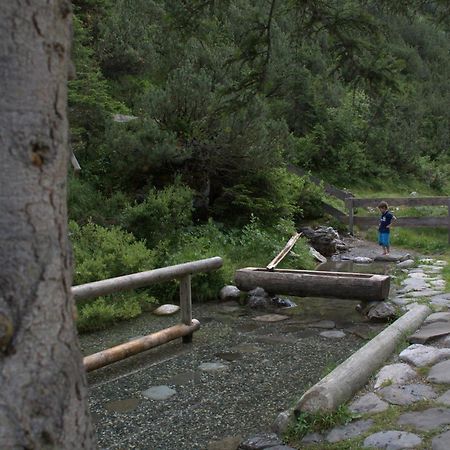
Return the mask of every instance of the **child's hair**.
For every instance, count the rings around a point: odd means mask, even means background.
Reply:
[[[388,205],[386,201],[382,201],[378,204],[378,208],[388,209]]]

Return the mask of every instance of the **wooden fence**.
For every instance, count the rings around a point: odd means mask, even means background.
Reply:
[[[351,192],[337,188],[333,185],[327,184],[297,166],[291,165],[287,168],[292,172],[300,176],[308,176],[313,183],[323,186],[325,193],[340,200],[344,201],[347,213],[323,201],[322,204],[324,211],[342,223],[348,225],[349,231],[352,234],[355,225],[364,228],[378,225],[379,220],[379,216],[366,216],[354,215],[355,208],[362,207],[370,207],[377,208],[379,202],[384,200],[391,206],[407,206],[411,207],[426,206],[442,206],[447,207],[448,212],[447,216],[415,217],[399,217],[395,223],[395,226],[412,227],[444,227],[448,228],[448,242],[450,245],[450,197],[424,197],[390,198],[356,198]]]
[[[184,343],[191,342],[193,332],[199,328],[200,324],[198,320],[192,318],[191,283],[191,274],[212,271],[221,267],[223,263],[222,258],[218,257],[205,259],[123,276],[89,283],[72,287],[72,293],[76,301],[110,294],[120,291],[145,287],[151,284],[172,280],[180,280],[180,293],[181,323],[177,325],[143,337],[116,346],[85,357],[83,361],[86,371],[94,370],[178,338],[181,337]]]

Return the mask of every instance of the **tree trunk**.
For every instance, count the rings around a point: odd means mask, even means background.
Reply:
[[[67,78],[70,55],[71,6],[69,0],[2,0],[0,6],[0,146],[1,150],[0,179],[0,449],[77,449],[93,448],[92,433],[88,412],[86,382],[73,319],[73,299],[71,295],[71,266],[67,236],[66,181],[68,161]]]

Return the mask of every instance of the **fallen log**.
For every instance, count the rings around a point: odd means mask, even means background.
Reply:
[[[236,286],[243,291],[249,291],[257,287],[261,287],[269,293],[274,295],[279,294],[290,295],[302,297],[329,297],[367,301],[381,301],[388,297],[390,286],[390,277],[385,275],[339,272],[313,271],[282,269],[275,269],[270,271],[260,268],[244,268],[236,271],[234,279]]]

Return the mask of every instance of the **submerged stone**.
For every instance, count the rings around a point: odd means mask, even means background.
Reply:
[[[128,398],[130,399],[126,399],[114,401],[109,402],[104,405],[106,410],[110,412],[126,413],[132,411],[139,405],[140,401],[139,399],[135,398]]]
[[[176,392],[175,390],[170,388],[166,385],[161,385],[159,386],[154,386],[144,391],[142,391],[142,395],[147,398],[154,400],[164,400],[168,399],[177,393]]]

